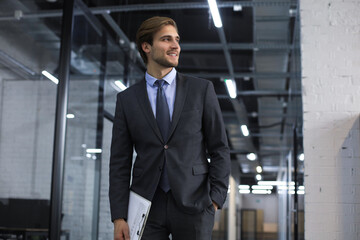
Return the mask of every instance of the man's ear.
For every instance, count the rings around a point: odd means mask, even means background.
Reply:
[[[150,49],[151,45],[149,43],[145,42],[144,41],[141,45],[142,49],[145,53],[149,53],[151,48]]]

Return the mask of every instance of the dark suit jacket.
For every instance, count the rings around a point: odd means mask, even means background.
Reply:
[[[214,201],[221,208],[226,198],[228,189],[228,181],[230,170],[230,157],[226,133],[217,97],[210,81],[192,77],[177,73],[175,103],[171,127],[168,139],[162,139],[147,93],[146,81],[142,81],[118,94],[113,129],[110,163],[110,185],[109,192],[112,220],[119,218],[127,218],[128,203],[133,151],[133,146],[137,154],[133,169],[131,189],[151,201],[158,185],[164,160],[166,159],[166,164],[172,193],[179,208],[188,213],[197,213],[202,211]],[[207,152],[212,162],[207,161]]]

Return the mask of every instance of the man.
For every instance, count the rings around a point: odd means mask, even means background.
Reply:
[[[110,187],[109,192],[112,220],[114,224],[114,239],[129,239],[129,228],[126,222],[128,207],[129,189],[152,201],[152,205],[142,238],[144,240],[166,240],[171,233],[173,240],[207,240],[211,239],[215,211],[223,206],[227,195],[230,166],[230,158],[226,134],[218,101],[211,82],[209,81],[179,74],[175,69],[178,64],[180,51],[178,30],[176,24],[172,19],[164,17],[155,17],[145,20],[138,30],[136,38],[138,50],[147,66],[146,79],[118,94],[113,129],[110,165]],[[137,155],[132,169],[132,162],[133,146]],[[131,169],[132,173],[132,181],[130,187]]]

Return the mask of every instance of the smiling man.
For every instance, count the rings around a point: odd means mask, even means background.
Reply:
[[[114,224],[114,239],[129,239],[129,228],[127,222],[129,191],[131,190],[153,202],[142,238],[144,240],[168,240],[171,233],[173,240],[210,240],[213,226],[215,211],[223,206],[227,195],[230,166],[230,157],[226,134],[218,101],[212,83],[206,80],[184,75],[176,71],[181,49],[179,43],[180,39],[176,24],[170,17],[155,17],[145,20],[138,30],[136,38],[138,49],[147,67],[144,81],[138,83],[118,94],[113,129],[110,164],[110,185],[109,194],[112,220]],[[132,157],[134,148],[137,154],[132,170]]]

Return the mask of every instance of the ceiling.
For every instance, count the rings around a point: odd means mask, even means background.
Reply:
[[[294,147],[295,140],[298,153],[302,152],[302,117],[298,5],[297,1],[280,0],[231,1],[217,0],[224,28],[217,29],[213,24],[206,0],[197,1],[153,0],[144,1],[136,0],[85,0],[76,6],[97,16],[86,20],[93,21],[93,27],[105,30],[111,37],[110,46],[120,46],[123,52],[141,72],[145,69],[137,53],[134,53],[134,43],[136,31],[142,21],[154,15],[169,16],[177,22],[181,41],[180,63],[177,71],[208,79],[213,82],[223,114],[231,149],[232,167],[233,174],[238,176],[241,183],[255,184],[256,166],[263,166],[262,179],[275,181],[286,164],[283,160]],[[32,48],[19,47],[22,52],[34,57],[38,48],[48,49],[41,57],[37,56],[40,63],[35,64],[31,59],[20,58],[14,53],[7,53],[4,48],[0,48],[0,69],[2,73],[13,72],[26,78],[37,77],[40,73],[43,65],[53,65],[55,73],[58,65],[56,58],[60,48],[61,10],[64,1],[28,0],[1,0],[0,5],[0,41],[22,46],[22,41],[26,39],[34,44]],[[85,54],[88,58],[100,58],[99,49],[93,47],[97,36],[90,37],[87,29],[74,26],[74,44],[79,43],[73,55]],[[118,52],[114,52],[109,63],[109,76],[113,66],[114,72],[125,68]],[[223,79],[233,79],[237,88],[237,98],[230,98]],[[91,74],[95,66],[73,64],[70,71]],[[250,133],[248,137],[243,135],[240,125],[247,125]],[[252,152],[257,155],[256,161],[249,161],[245,155]],[[132,85],[134,80],[128,79],[128,84]],[[21,19],[27,19],[27,23],[21,23]],[[294,127],[298,138],[294,139]],[[302,173],[302,162],[300,162],[300,173]]]

